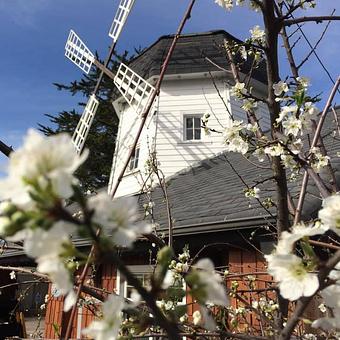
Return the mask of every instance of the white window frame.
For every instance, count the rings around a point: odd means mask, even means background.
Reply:
[[[140,152],[141,150],[140,145],[137,145],[130,159],[129,164],[127,171],[129,174],[134,172],[138,171],[140,162]],[[136,156],[137,153],[137,158]]]
[[[182,127],[182,141],[186,143],[199,143],[203,141],[204,139],[204,135],[203,130],[201,126],[202,125],[201,122],[203,115],[202,113],[182,113],[182,117],[181,121]],[[193,139],[187,139],[187,125],[186,127],[187,122],[187,118],[199,118],[200,120],[200,139],[195,139],[195,133],[194,135],[195,128],[194,123],[192,128],[193,132]]]
[[[116,279],[116,292],[118,295],[128,299],[127,294],[128,289],[128,285],[126,280],[121,274],[119,270],[117,270]],[[131,273],[137,276],[150,274],[151,276],[154,271],[154,266],[148,265],[129,265],[127,266]],[[183,281],[183,288],[185,292],[185,294],[181,302],[177,303],[180,305],[186,305],[187,303],[187,286],[184,280]],[[150,337],[147,339],[153,340],[155,339]],[[188,339],[185,337],[183,337],[183,340],[184,340]]]

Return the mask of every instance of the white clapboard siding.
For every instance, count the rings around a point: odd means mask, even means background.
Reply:
[[[237,119],[246,120],[245,112],[240,108],[240,104],[233,100],[229,101],[229,91],[224,80],[217,80],[217,85],[226,104],[223,103],[210,79],[202,78],[203,79],[183,80],[164,80],[158,102],[158,108],[157,113],[154,117],[150,117],[147,126],[143,132],[139,142],[140,150],[139,169],[131,174],[127,173],[121,183],[116,196],[132,194],[140,191],[145,162],[148,158],[148,149],[154,145],[160,166],[166,177],[173,175],[177,172],[195,164],[199,161],[213,156],[225,150],[221,134],[215,133],[206,136],[202,130],[202,141],[183,141],[184,130],[183,125],[183,117],[187,114],[201,114],[210,113],[208,125],[209,127],[222,132],[224,127],[230,118],[225,104]],[[114,158],[114,172],[110,182],[114,183],[118,175],[122,162],[126,160],[127,153],[135,135],[139,120],[138,114],[126,104],[126,109],[122,112],[119,130],[118,141]],[[257,110],[262,115],[261,124],[267,125],[269,120],[262,107]]]
[[[121,171],[123,166],[126,161],[130,148],[133,143],[141,122],[140,116],[134,111],[132,107],[127,106],[120,118],[119,129],[117,139],[118,142],[116,146],[113,161],[112,170],[110,178],[108,191],[111,192],[116,182],[118,176]],[[147,120],[138,143],[140,151],[138,165],[138,169],[132,172],[128,170],[125,173],[126,175],[120,184],[116,196],[121,196],[137,192],[140,190],[142,181],[142,174],[144,178],[144,166],[149,154],[152,150],[154,143],[155,130],[154,117],[150,116]]]

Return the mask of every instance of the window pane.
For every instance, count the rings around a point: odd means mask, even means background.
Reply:
[[[191,118],[187,117],[189,118],[186,118],[186,128],[192,128],[193,126],[193,118],[189,117]]]
[[[196,129],[194,130],[195,136],[194,140],[195,139],[196,140],[200,140],[201,138],[201,129]]]
[[[130,171],[134,169],[134,159],[132,156],[130,160],[129,169]]]
[[[201,126],[201,119],[199,117],[195,117],[194,120],[194,127],[196,128],[200,128]]]
[[[193,138],[193,129],[187,129],[186,132],[186,139],[188,140],[192,140]]]

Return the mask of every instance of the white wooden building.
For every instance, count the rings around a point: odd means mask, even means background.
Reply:
[[[232,113],[235,119],[247,121],[245,113],[241,108],[241,103],[230,97],[230,89],[234,84],[223,46],[225,39],[236,39],[224,31],[214,31],[205,33],[183,35],[179,40],[162,85],[160,94],[153,107],[152,112],[149,116],[136,149],[117,192],[116,197],[133,194],[140,191],[145,179],[145,164],[151,152],[155,152],[161,169],[166,177],[172,176],[177,172],[192,165],[203,159],[211,157],[223,151],[222,135],[217,133],[206,135],[201,126],[201,119],[206,112],[210,114],[208,126],[218,131],[222,131],[229,117],[228,111]],[[109,184],[109,192],[115,184],[137,132],[141,118],[135,107],[128,104],[124,98],[120,96],[113,104],[119,116],[120,120],[111,176]],[[138,74],[151,84],[155,84],[173,36],[163,36],[132,61],[129,66]],[[253,72],[252,84],[254,92],[264,96],[266,91],[265,76],[265,70],[262,66]],[[258,111],[261,126],[264,130],[269,127],[269,116],[263,107],[259,106]],[[251,63],[250,59],[241,70],[245,75],[249,70]]]

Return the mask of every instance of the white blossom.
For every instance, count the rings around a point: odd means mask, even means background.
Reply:
[[[286,119],[282,121],[282,125],[284,129],[285,134],[288,136],[288,135],[292,135],[296,137],[301,130],[302,128],[302,124],[301,120],[297,118],[293,115],[291,115]]]
[[[309,78],[301,76],[302,77],[297,77],[297,82],[298,80],[299,85],[305,89],[307,89],[310,84],[310,82]]]
[[[225,129],[223,133],[224,141],[226,145],[226,150],[232,152],[238,152],[244,154],[248,151],[248,143],[244,140],[240,134],[240,133],[245,127],[242,122],[243,121],[236,121],[229,120]]]
[[[193,316],[193,321],[194,325],[200,325],[202,321],[202,316],[200,312],[200,311],[197,310],[193,313],[192,318]]]
[[[312,326],[314,328],[321,328],[327,331],[331,331],[335,329],[339,329],[340,327],[340,308],[333,308],[332,311],[334,317],[324,317],[313,321]]]
[[[312,324],[312,327],[317,328],[321,328],[325,330],[332,330],[340,328],[340,283],[336,283],[328,287],[321,291],[320,295],[324,300],[326,306],[331,309],[332,313],[332,317],[324,317],[314,321]]]
[[[248,198],[255,198],[259,199],[260,198],[259,193],[260,193],[260,189],[256,187],[252,187],[254,188],[247,188],[245,191],[245,197]]]
[[[259,43],[264,43],[265,39],[265,32],[259,28],[261,27],[257,25],[250,30],[251,36],[253,40]]]
[[[241,57],[243,60],[247,60],[248,56],[247,50],[245,46],[241,46],[239,49],[239,54],[240,52]]]
[[[329,161],[329,156],[323,155],[319,149],[315,147],[311,151],[312,155],[313,153],[313,158],[311,164],[312,168],[318,173],[325,167],[328,165]]]
[[[291,113],[296,113],[298,109],[299,108],[295,105],[290,105],[292,106],[283,106],[281,109],[279,116],[276,120],[277,123],[279,123]]]
[[[271,274],[278,283],[281,296],[293,302],[303,296],[310,296],[314,294],[319,287],[319,283],[317,275],[308,271],[302,261],[302,259],[292,254],[273,254],[265,256],[268,262],[268,273]]]
[[[59,258],[53,255],[48,256],[44,256],[40,258],[35,258],[38,264],[37,271],[47,274],[56,287],[62,294],[66,296],[64,303],[64,311],[68,311],[76,302],[76,295],[73,290],[73,283],[71,279],[71,274],[67,269],[64,262]]]
[[[274,92],[276,96],[280,96],[283,92],[285,93],[289,91],[289,87],[288,87],[287,83],[283,82],[284,81],[279,81],[279,82],[274,84],[273,86]]]
[[[254,110],[257,108],[257,102],[255,100],[251,99],[245,99],[243,102],[242,109],[246,111],[247,112]]]
[[[233,0],[215,0],[215,3],[222,7],[223,8],[227,10],[231,10],[233,7]]]
[[[264,152],[272,156],[282,156],[280,155],[284,154],[284,149],[281,144],[276,144],[269,146],[264,149]]]
[[[330,273],[329,276],[329,278],[335,281],[339,281],[340,283],[340,262],[338,262],[338,263]]]
[[[102,227],[108,235],[112,237],[114,242],[118,245],[129,247],[140,235],[150,233],[152,230],[152,226],[146,222],[140,221],[137,209],[137,205],[134,199],[130,197],[128,198],[123,198],[113,201],[106,192],[102,192],[97,195],[89,199],[89,207],[94,210],[93,221]]]
[[[87,328],[82,331],[83,334],[92,337],[96,340],[117,340],[119,331],[122,320],[122,311],[124,307],[124,298],[120,296],[110,295],[103,305],[103,318],[100,320],[93,321]]]
[[[175,284],[176,280],[176,273],[172,270],[168,270],[164,278],[162,285],[162,289],[167,289]]]
[[[61,222],[57,222],[49,230],[44,230],[40,228],[34,229],[23,229],[11,237],[7,237],[7,239],[14,242],[17,241],[24,240],[24,252],[30,257],[34,258],[37,263],[37,271],[48,275],[51,280],[62,294],[66,296],[64,304],[64,310],[68,311],[76,301],[71,274],[66,267],[66,263],[62,259],[61,255],[64,250],[64,245],[71,244],[68,235],[74,231],[74,226],[69,223]]]
[[[340,235],[340,194],[335,194],[324,199],[323,201],[322,208],[319,212],[319,217],[322,223],[329,228],[339,235]]]
[[[263,148],[260,147],[258,148],[254,151],[253,155],[256,156],[259,162],[264,162],[266,158],[266,154]]]
[[[301,138],[297,139],[294,140],[294,141],[289,144],[289,148],[292,153],[296,155],[300,153],[302,149],[303,145]]]
[[[74,171],[83,163],[87,156],[87,152],[83,152],[82,156],[77,156],[70,137],[66,134],[61,134],[49,137],[45,137],[33,130],[29,130],[23,146],[10,154],[8,170],[8,176],[0,181],[0,199],[10,199],[13,203],[23,207],[33,204],[29,194],[32,189],[32,183],[45,190],[48,185],[51,185],[55,195],[62,198],[68,198],[73,194],[72,185],[77,181],[73,175]]]
[[[236,84],[232,87],[231,88],[231,95],[236,97],[241,98],[247,93],[247,90],[245,86],[245,83],[236,82]]]
[[[285,255],[289,254],[292,252],[294,244],[299,240],[305,237],[308,237],[323,234],[329,229],[325,226],[319,223],[314,225],[307,225],[302,222],[293,226],[290,232],[286,231],[282,231],[280,238],[276,247],[276,254]]]
[[[71,278],[71,274],[66,267],[66,265],[62,258],[60,257],[64,249],[65,243],[70,243],[69,236],[74,230],[73,225],[63,222],[56,222],[49,230],[35,229],[34,230],[28,229],[18,233],[17,237],[24,237],[24,250],[27,255],[34,258],[37,263],[37,270],[42,273],[47,274],[60,292],[61,294],[66,295],[64,306],[65,311],[69,310],[75,302],[75,294],[73,290],[73,282]]]
[[[309,116],[314,118],[320,111],[319,110],[312,102],[306,102],[304,107],[306,114],[307,112]]]
[[[259,127],[257,123],[252,124],[248,123],[246,127],[248,131],[250,131],[255,134],[259,129]]]
[[[318,308],[322,313],[326,313],[327,311],[327,309],[324,303],[321,303],[318,307]]]
[[[288,154],[283,154],[279,157],[281,157],[282,164],[286,167],[285,168],[293,170],[297,167],[297,164],[293,157],[294,156],[292,156]]]
[[[198,261],[194,267],[198,269],[199,278],[200,282],[205,286],[206,299],[206,303],[208,303],[223,306],[228,306],[228,300],[223,282],[222,277],[215,272],[214,266],[211,260],[207,258],[205,258]]]

